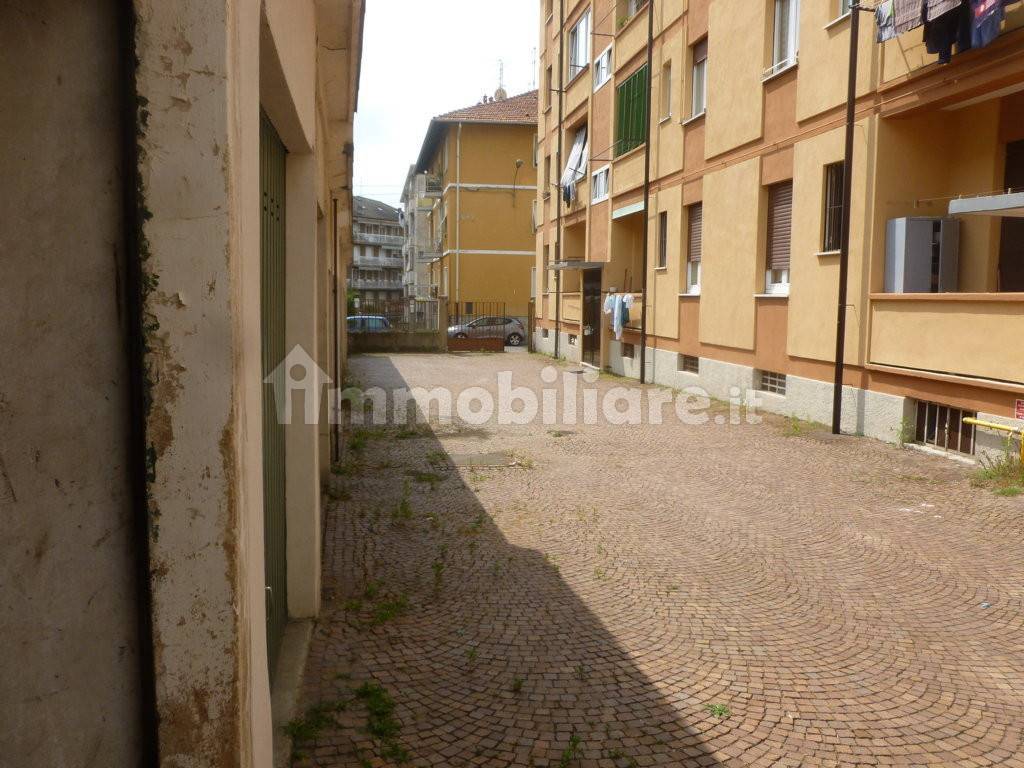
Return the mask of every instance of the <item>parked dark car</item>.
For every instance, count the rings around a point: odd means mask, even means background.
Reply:
[[[466,323],[454,325],[448,328],[448,338],[503,338],[507,346],[520,346],[526,341],[526,331],[522,322],[515,318],[489,316],[478,318]]]
[[[347,317],[347,325],[349,333],[376,333],[390,331],[392,327],[389,321],[386,317],[377,315],[357,315]]]

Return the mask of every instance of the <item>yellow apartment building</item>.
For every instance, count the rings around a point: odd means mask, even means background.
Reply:
[[[500,88],[494,97],[472,106],[432,118],[416,166],[416,173],[427,173],[426,196],[434,201],[428,215],[433,252],[429,275],[434,295],[447,300],[452,313],[471,315],[483,312],[528,318],[535,242],[531,212],[537,192],[537,167],[533,161],[537,119],[537,91],[507,98]]]
[[[831,422],[837,319],[851,11],[847,0],[718,0],[643,0],[541,0],[539,146],[542,180],[537,201],[535,345],[542,351],[639,379],[642,357],[646,380],[673,387],[700,386],[716,398],[752,392],[765,410]],[[881,42],[874,14],[861,11],[856,89],[842,429],[890,441],[910,439],[964,455],[1001,448],[1002,440],[961,422],[965,415],[1024,426],[1024,245],[1021,195],[998,194],[1024,185],[1024,5],[1012,3],[986,46],[958,52],[946,64],[927,52],[920,19],[902,17],[900,32]],[[602,307],[610,296],[629,294],[635,302],[619,339]],[[921,13],[941,11],[936,0],[920,0]],[[967,4],[950,11],[971,20]],[[650,78],[649,143],[645,108]]]

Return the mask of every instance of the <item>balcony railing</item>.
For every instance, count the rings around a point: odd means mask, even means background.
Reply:
[[[357,244],[361,244],[382,245],[400,247],[404,244],[404,237],[400,235],[385,235],[360,232],[358,230],[353,233],[353,242]]]
[[[395,280],[388,280],[364,278],[352,278],[350,281],[350,287],[357,289],[386,290],[400,290],[403,288],[401,279]]]
[[[425,182],[425,193],[427,197],[440,197],[443,191],[443,184],[441,178],[438,176],[427,175]]]
[[[376,257],[361,255],[353,255],[353,265],[360,267],[402,268],[404,264],[402,256],[384,257]]]

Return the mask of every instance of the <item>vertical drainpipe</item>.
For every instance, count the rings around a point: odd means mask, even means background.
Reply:
[[[135,46],[137,20],[133,0],[123,0],[118,14],[120,59],[122,225],[123,229],[124,271],[125,336],[128,378],[128,463],[132,510],[132,531],[135,571],[137,651],[140,697],[137,708],[141,733],[138,766],[157,766],[159,757],[156,675],[152,620],[153,602],[150,577],[150,520],[148,498],[149,472],[147,458],[146,416],[148,396],[145,369],[146,343],[144,333],[143,303],[146,286],[144,275],[145,241],[142,229],[146,214],[139,168],[139,140],[144,127],[145,105],[138,96],[136,73],[138,62]]]
[[[339,391],[342,387],[341,376],[341,335],[342,331],[340,309],[341,298],[339,288],[341,280],[339,269],[338,214],[338,199],[332,194],[330,227],[332,246],[333,276],[333,315],[334,331],[333,338],[334,378],[335,386]],[[331,461],[340,460],[340,420],[335,413],[338,403],[332,401],[329,405],[328,425],[331,431]],[[347,314],[347,295],[346,298],[346,316]]]
[[[649,232],[650,224],[649,216],[650,184],[652,85],[652,57],[654,21],[653,10],[654,0],[648,0],[647,75],[648,79],[646,91],[646,117],[645,134],[646,138],[645,157],[644,186],[642,252],[642,291],[640,353],[640,383],[646,383],[647,304],[648,262]]]
[[[564,103],[564,38],[563,34],[564,20],[564,0],[559,0],[559,23],[558,32],[559,48],[558,67],[559,73],[558,97],[559,103],[557,129],[556,172],[562,169],[563,135]],[[555,270],[556,295],[555,308],[555,332],[554,355],[558,359],[560,352],[560,294],[561,270]],[[556,264],[561,261],[561,185],[560,180],[556,186],[556,225],[555,260]]]
[[[460,312],[460,266],[461,244],[461,140],[463,123],[459,122],[457,132],[456,173],[456,218],[455,225],[456,239],[455,262],[455,290],[456,312]]]

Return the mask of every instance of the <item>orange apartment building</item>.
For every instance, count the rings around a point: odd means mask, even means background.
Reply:
[[[677,388],[697,385],[720,399],[752,391],[766,410],[829,423],[832,412],[851,13],[849,0],[649,0],[542,0],[538,157],[543,171],[537,203],[536,347],[543,352],[639,379],[642,358],[645,380]],[[874,15],[861,11],[856,88],[842,430],[890,441],[909,439],[962,455],[1003,449],[1002,439],[962,423],[966,415],[1024,427],[1024,245],[1023,220],[1024,148],[1024,5],[1010,3],[994,40],[942,62],[927,52],[921,23],[902,19],[900,33],[880,43]],[[609,296],[629,294],[635,302],[619,339],[602,309]],[[921,12],[938,11],[938,0],[920,0]]]

